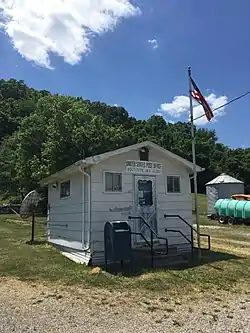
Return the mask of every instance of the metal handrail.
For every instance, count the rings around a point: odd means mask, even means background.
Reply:
[[[154,250],[153,241],[153,234],[156,238],[164,240],[166,243],[166,253],[162,253],[165,255],[168,255],[168,239],[163,237],[161,237],[155,232],[144,218],[140,216],[128,216],[129,221],[130,220],[135,219],[143,221],[144,224],[149,228],[150,232],[150,243],[142,233],[131,233],[133,234],[137,234],[141,235],[148,245],[150,244],[151,252],[151,262],[152,268],[154,265],[154,253],[157,253],[155,254],[161,253]]]
[[[166,227],[165,232],[173,232],[181,234],[182,237],[183,235],[183,239],[184,238],[189,242],[187,243],[191,245],[192,255],[193,257],[194,252],[194,248],[193,235],[193,231],[191,228],[191,241],[182,231],[178,230],[168,229]]]
[[[192,240],[189,239],[182,231],[178,230],[168,229],[166,227],[165,232],[169,232],[178,233],[182,235],[188,242],[188,243],[192,244]]]
[[[131,234],[138,235],[142,237],[150,248],[152,248],[151,244],[150,243],[142,233],[132,232],[131,233]]]
[[[172,214],[170,215],[164,214],[164,218],[173,217],[178,218],[186,224],[186,225],[190,227],[191,231],[192,247],[192,249],[194,249],[194,245],[193,241],[194,237],[193,236],[193,232],[194,232],[198,235],[202,237],[207,237],[208,239],[208,246],[207,250],[210,250],[211,248],[211,239],[210,235],[201,233],[199,232],[191,225],[184,219],[179,215],[177,214]],[[165,229],[166,231],[169,229]]]
[[[168,239],[164,237],[159,236],[152,228],[144,218],[140,216],[129,216],[128,218],[129,220],[134,219],[139,219],[143,221],[145,225],[149,228],[152,234],[155,235],[156,238],[164,240],[168,242]]]

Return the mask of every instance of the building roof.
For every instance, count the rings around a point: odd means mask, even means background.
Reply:
[[[243,184],[243,182],[231,176],[224,173],[220,174],[219,176],[207,183],[205,184],[207,185],[220,184],[224,183],[225,184],[230,183],[241,184],[239,183]]]
[[[179,162],[188,168],[192,172],[193,168],[193,164],[187,160],[173,153],[150,141],[145,141],[136,144],[124,147],[119,149],[94,156],[86,158],[87,159],[77,161],[77,162],[70,166],[57,172],[56,173],[45,178],[40,181],[40,186],[45,186],[60,178],[61,178],[79,170],[79,168],[83,169],[88,167],[99,163],[114,156],[129,152],[129,151],[136,150],[146,147],[156,149],[167,157],[171,158]],[[197,165],[196,166],[196,171],[201,172],[205,170],[205,169]]]

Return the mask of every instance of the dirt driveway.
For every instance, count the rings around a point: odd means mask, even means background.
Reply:
[[[93,289],[82,289],[78,287],[65,287],[52,285],[46,286],[38,283],[22,282],[18,280],[4,278],[0,280],[0,333],[16,332],[20,333],[31,332],[69,333],[78,332],[128,332],[169,332],[193,332],[219,333],[228,332],[250,332],[250,291],[239,293],[224,293],[215,292],[209,295],[198,291],[191,297],[168,297],[168,291],[163,291],[161,295],[133,292],[124,292]]]

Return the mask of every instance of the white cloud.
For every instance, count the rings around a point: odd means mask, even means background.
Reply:
[[[41,66],[51,68],[50,52],[63,57],[64,61],[72,65],[76,64],[81,60],[81,56],[90,51],[90,41],[94,35],[99,35],[113,29],[121,19],[140,14],[140,9],[132,4],[130,0],[25,0],[0,0],[0,26],[10,38],[15,49],[27,60],[32,61]]]
[[[162,116],[163,117],[164,116],[162,112],[157,112],[156,111],[155,116]]]
[[[152,39],[150,39],[149,38],[148,43],[151,44],[153,49],[157,49],[159,46],[158,42],[156,38]]]
[[[185,112],[189,109],[189,98],[186,96],[175,96],[172,102],[170,103],[165,103],[161,104],[159,111],[165,112],[174,117],[179,117]]]
[[[168,114],[173,117],[178,118],[183,115],[189,116],[188,112],[190,108],[189,100],[189,96],[180,95],[182,96],[175,96],[171,103],[162,103],[158,111]],[[227,96],[217,96],[213,93],[210,93],[206,98],[206,99],[212,110],[229,102]],[[203,107],[194,100],[193,102],[194,119],[204,114]],[[214,111],[214,116],[213,121],[216,121],[217,117],[221,116],[225,114],[225,107],[223,107],[218,110]],[[197,119],[195,122],[196,125],[202,125],[208,122],[205,116],[204,117]]]

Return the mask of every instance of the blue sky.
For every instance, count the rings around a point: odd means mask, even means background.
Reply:
[[[21,79],[28,85],[35,88],[97,100],[113,105],[117,104],[125,107],[129,113],[139,119],[145,119],[159,112],[169,121],[188,120],[188,94],[187,67],[191,65],[194,79],[207,98],[212,107],[218,106],[250,89],[250,4],[249,0],[232,1],[214,0],[207,1],[195,0],[115,0],[109,1],[86,0],[83,5],[81,0],[75,2],[58,0],[44,0],[42,8],[40,0],[18,1],[14,0],[11,7],[8,0],[0,3],[2,27],[0,37],[0,67],[1,77]],[[250,147],[249,125],[250,121],[250,95],[217,113],[214,121],[205,124],[205,118],[197,125],[216,130],[219,141],[232,147]],[[194,111],[198,115],[203,111],[198,107]]]

